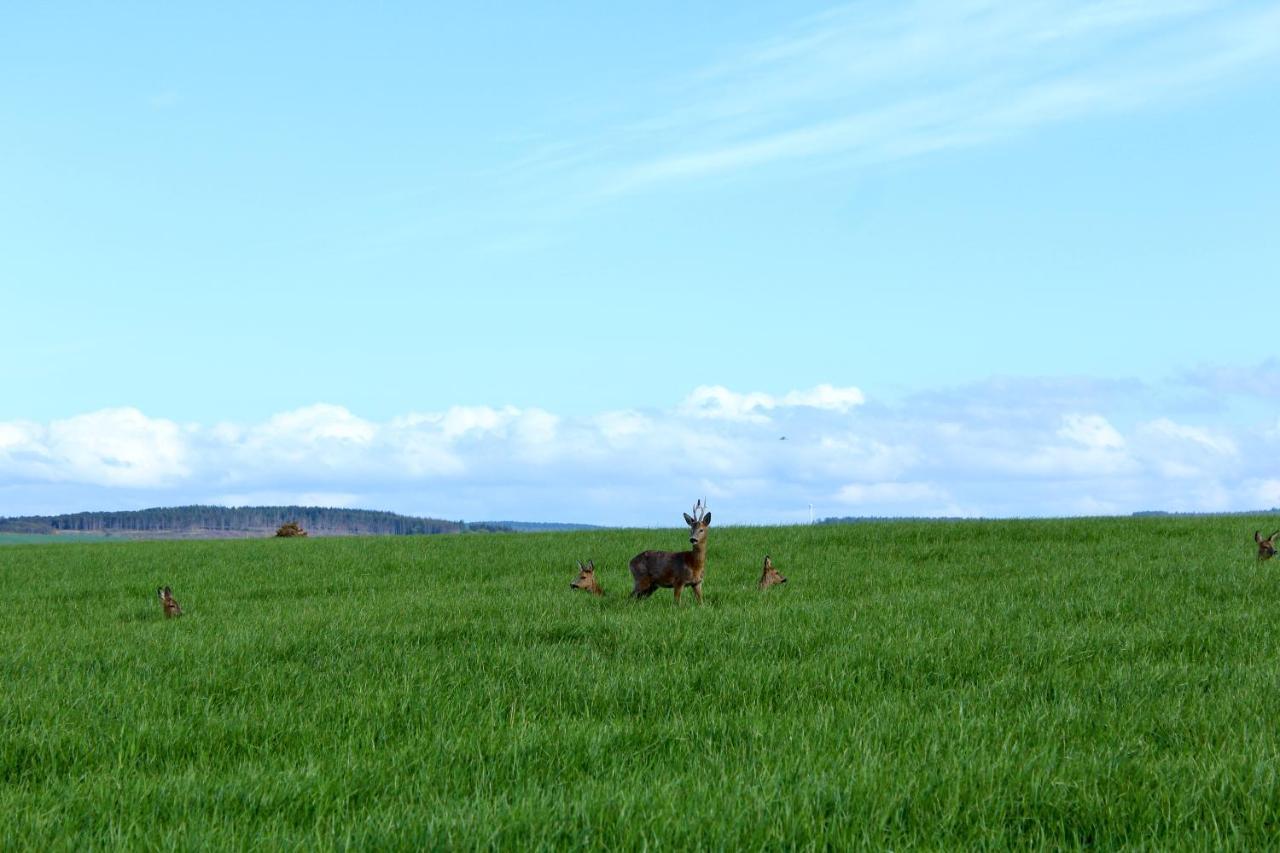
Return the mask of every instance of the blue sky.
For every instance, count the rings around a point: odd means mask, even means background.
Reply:
[[[665,524],[704,492],[725,519],[745,523],[863,514],[1046,515],[1162,509],[1226,510],[1280,505],[1280,372],[1274,318],[1280,257],[1280,2],[981,2],[942,3],[555,4],[376,5],[60,6],[0,10],[0,365],[0,515],[194,502],[320,502],[465,517]]]

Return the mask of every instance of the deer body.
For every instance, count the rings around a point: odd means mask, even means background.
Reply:
[[[1258,552],[1257,559],[1260,561],[1268,560],[1276,554],[1277,550],[1275,541],[1277,536],[1280,536],[1280,531],[1275,532],[1265,539],[1261,537],[1260,531],[1255,531],[1255,541],[1258,546]]]
[[[162,605],[163,611],[166,618],[173,618],[182,615],[183,611],[173,595],[170,586],[166,586],[157,589],[157,593]]]
[[[692,587],[697,603],[702,604],[702,586],[706,561],[706,538],[711,516],[709,512],[702,514],[703,506],[699,500],[692,517],[686,513],[683,517],[690,527],[691,550],[679,552],[648,550],[636,555],[628,564],[634,580],[632,596],[638,599],[647,597],[660,588],[673,588],[674,600],[678,605],[682,589],[686,586]]]

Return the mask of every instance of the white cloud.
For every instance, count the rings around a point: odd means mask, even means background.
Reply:
[[[633,524],[670,524],[672,513],[698,495],[714,498],[721,522],[803,521],[812,503],[820,514],[1006,516],[1172,509],[1256,509],[1280,504],[1280,463],[1275,454],[1273,414],[1263,422],[1184,423],[1180,412],[1158,410],[1160,397],[1127,386],[1058,380],[1027,380],[949,389],[867,407],[858,388],[824,385],[772,394],[704,385],[667,410],[620,410],[565,416],[539,408],[463,406],[375,421],[328,403],[276,414],[257,423],[184,426],[131,409],[109,409],[47,423],[0,421],[0,515],[60,505],[65,511],[203,502],[356,505],[456,518],[519,518]],[[1146,417],[1133,417],[1135,399]]]
[[[290,442],[311,445],[328,441],[348,442],[358,444],[367,444],[372,441],[377,428],[371,423],[355,416],[344,407],[325,404],[317,404],[308,407],[276,415],[250,433],[249,441],[263,443]]]
[[[1226,456],[1234,456],[1238,453],[1236,443],[1229,437],[1218,434],[1210,429],[1179,424],[1167,418],[1161,418],[1142,425],[1142,431],[1150,435],[1192,444],[1216,454]]]
[[[764,392],[736,392],[721,386],[699,386],[686,398],[681,407],[682,413],[695,417],[764,423],[770,420],[766,412],[781,408],[813,408],[842,414],[865,402],[864,394],[856,387],[837,388],[827,384],[821,384],[811,389],[791,391],[779,398]]]
[[[932,484],[924,482],[882,482],[865,484],[847,484],[836,493],[835,500],[843,503],[859,505],[873,504],[882,505],[915,504],[926,502],[944,501],[949,499],[947,493]]]
[[[629,445],[653,429],[655,424],[651,419],[640,413],[632,411],[622,411],[620,412],[607,412],[597,416],[594,420],[594,426],[607,442],[617,445]]]
[[[1096,449],[1118,449],[1124,447],[1124,439],[1106,419],[1097,415],[1070,414],[1064,417],[1063,425],[1058,434],[1087,448]]]
[[[519,410],[509,406],[499,410],[484,406],[468,407],[456,406],[451,408],[438,419],[444,437],[449,440],[455,440],[471,434],[481,434],[499,432],[505,429],[509,423],[519,415]]]
[[[173,421],[149,418],[134,408],[119,408],[103,410],[54,421],[44,428],[34,429],[27,425],[6,424],[0,432],[6,435],[6,455],[8,463],[26,476],[57,482],[66,481],[111,486],[157,487],[179,480],[189,474],[187,433]]]
[[[776,404],[773,397],[761,392],[740,393],[734,392],[722,386],[699,386],[687,397],[682,405],[682,412],[693,417],[766,422],[769,418],[762,412],[773,408]]]
[[[859,388],[854,387],[836,388],[826,383],[805,391],[792,391],[783,396],[780,405],[791,407],[807,407],[844,413],[855,407],[865,403],[865,397]]]
[[[20,455],[33,454],[43,454],[42,438],[45,432],[44,428],[35,423],[20,421],[0,422],[0,459],[14,459]]]

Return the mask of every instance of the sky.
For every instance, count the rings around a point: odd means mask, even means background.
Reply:
[[[831,515],[1026,516],[1253,510],[1280,506],[1280,2],[1181,0],[785,3],[356,4],[6,4],[0,19],[0,516],[199,503],[352,506],[442,517],[672,526],[704,495],[720,524],[797,523]]]

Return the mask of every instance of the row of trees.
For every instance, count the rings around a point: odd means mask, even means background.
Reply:
[[[286,522],[296,522],[309,531],[350,535],[366,534],[413,535],[501,530],[500,526],[399,515],[394,513],[369,510],[294,506],[235,507],[202,506],[198,505],[114,512],[86,512],[53,516],[34,516],[0,519],[0,532],[49,533],[58,531],[109,532],[273,531]]]

